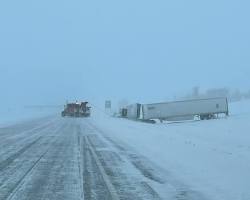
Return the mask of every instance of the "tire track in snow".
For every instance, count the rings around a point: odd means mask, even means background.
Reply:
[[[50,146],[46,154],[40,160],[28,175],[23,179],[21,184],[19,184],[14,193],[7,199],[19,200],[34,199],[38,200],[43,199],[68,199],[77,200],[81,199],[80,182],[77,153],[78,152],[77,135],[75,131],[75,126],[72,121],[67,127],[63,129],[56,139]]]
[[[0,157],[1,157],[0,162],[0,172],[1,170],[1,165],[3,169],[3,166],[7,164],[2,164],[5,163],[10,163],[14,160],[19,156],[25,152],[35,144],[41,139],[50,133],[50,130],[55,126],[59,124],[52,124],[50,123],[43,127],[35,130],[34,133],[30,134],[30,132],[26,132],[26,136],[25,134],[21,139],[16,138],[14,141],[7,141],[5,145],[1,146],[2,151],[0,151],[1,152]]]
[[[130,147],[126,144],[122,143],[122,142],[109,137],[107,133],[104,132],[95,125],[88,121],[90,127],[95,130],[97,135],[100,135],[113,146],[118,150],[119,154],[125,156],[144,177],[156,183],[162,188],[170,193],[166,195],[168,199],[179,200],[205,200],[209,199],[205,197],[197,191],[193,190],[189,187],[183,183],[174,178],[169,171],[165,172],[156,166],[150,161],[145,157],[138,154]],[[139,184],[152,194],[151,198],[159,198],[158,194],[154,190],[147,181],[143,181]]]
[[[53,142],[54,142],[59,138],[57,137],[52,137],[53,139],[51,140],[51,137],[45,138],[44,142],[40,141],[42,140],[44,136],[40,136],[37,140],[30,144],[24,149],[20,152],[19,153],[14,155],[14,157],[10,157],[6,164],[9,164],[1,167],[3,168],[0,170],[0,174],[2,174],[1,178],[0,193],[0,199],[4,199],[11,198],[8,196],[12,196],[12,193],[21,185],[22,185],[23,180],[26,178],[45,155],[52,146]],[[62,125],[57,127],[57,129],[53,131],[48,133],[48,135],[51,134],[59,134],[59,132],[63,127]],[[34,156],[32,157],[26,157],[30,154]],[[19,159],[17,160],[19,161],[14,163],[15,159]],[[42,143],[39,145],[37,144],[40,142]],[[23,154],[27,154],[26,156]],[[37,147],[35,146],[38,145]]]
[[[109,183],[112,187],[111,192],[115,190],[116,198],[120,199],[133,200],[161,200],[160,196],[156,193],[154,189],[144,179],[137,170],[128,159],[121,154],[118,155],[116,151],[112,151],[114,150],[112,146],[105,138],[101,137],[100,133],[96,130],[86,121],[84,125],[84,130],[87,134],[85,137],[92,149],[91,152],[94,152],[95,156],[95,160],[98,160],[99,164],[103,170],[102,170],[106,177]],[[86,196],[86,199],[100,199],[98,198],[94,198],[90,196]]]

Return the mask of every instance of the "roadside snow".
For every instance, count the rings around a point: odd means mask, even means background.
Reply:
[[[0,127],[2,127],[10,125],[16,123],[22,122],[24,121],[33,119],[43,117],[50,115],[61,113],[57,110],[59,109],[55,109],[47,108],[49,109],[41,108],[42,109],[36,108],[29,108],[21,107],[17,107],[15,108],[0,108]]]
[[[126,143],[139,153],[152,161],[158,166],[174,176],[178,180],[189,186],[193,190],[199,191],[206,195],[209,199],[222,200],[250,200],[250,194],[250,136],[249,132],[250,128],[250,104],[249,100],[230,104],[230,117],[216,120],[187,122],[185,123],[159,124],[148,124],[104,116],[101,112],[96,112],[91,120],[107,134],[111,137],[119,141]]]

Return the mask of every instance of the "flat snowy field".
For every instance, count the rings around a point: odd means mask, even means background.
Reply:
[[[59,112],[59,110],[58,109],[50,108],[44,109],[46,108],[41,109],[37,108],[33,108],[17,107],[16,108],[12,107],[13,108],[0,108],[0,127],[3,127],[11,125],[16,123],[20,123],[25,121],[32,120],[36,118],[38,118],[50,115],[54,115],[54,114]]]
[[[183,183],[192,190],[202,192],[208,199],[223,200],[250,200],[250,194],[250,122],[250,100],[230,104],[230,117],[220,119],[205,121],[198,121],[181,123],[161,124],[149,124],[115,118],[106,117],[97,111],[92,119],[93,123],[115,140],[128,145],[139,154],[146,157],[169,175],[165,178],[178,183]]]

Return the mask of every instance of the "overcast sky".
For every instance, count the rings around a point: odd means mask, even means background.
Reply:
[[[250,89],[250,1],[234,0],[211,0],[207,1],[195,0],[155,1],[141,0],[93,0],[89,1],[81,0],[21,0],[0,1],[0,79],[1,101],[26,104],[61,104],[67,99],[85,98],[90,100],[117,99],[126,98],[132,101],[151,101],[184,94],[197,85],[202,88],[221,87],[241,88],[245,90]]]

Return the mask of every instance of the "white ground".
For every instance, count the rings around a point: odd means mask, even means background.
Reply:
[[[0,199],[62,199],[92,199],[93,195],[97,199],[110,200],[109,192],[113,191],[119,197],[134,200],[170,199],[177,200],[250,200],[250,137],[249,133],[250,123],[250,101],[230,104],[230,117],[215,120],[178,123],[150,124],[109,117],[104,115],[100,110],[96,110],[91,118],[78,119],[70,118],[61,118],[60,115],[34,120],[5,128],[0,128]],[[17,121],[27,116],[34,118],[46,113],[29,113],[20,112],[20,116],[10,114],[9,119]]]
[[[139,154],[144,156],[164,170],[178,181],[187,185],[194,191],[199,191],[205,195],[208,199],[223,200],[250,200],[250,117],[250,101],[243,101],[230,104],[230,117],[216,120],[166,124],[147,124],[121,119],[106,117],[97,111],[92,119],[95,125],[97,126],[112,138],[123,143],[127,144]]]
[[[42,109],[37,108],[33,108],[17,107],[9,107],[5,108],[1,107],[0,110],[0,127],[3,127],[11,125],[17,123],[23,122],[29,120],[33,120],[34,118],[38,118],[46,116],[57,113],[60,111],[56,108],[40,108]]]

